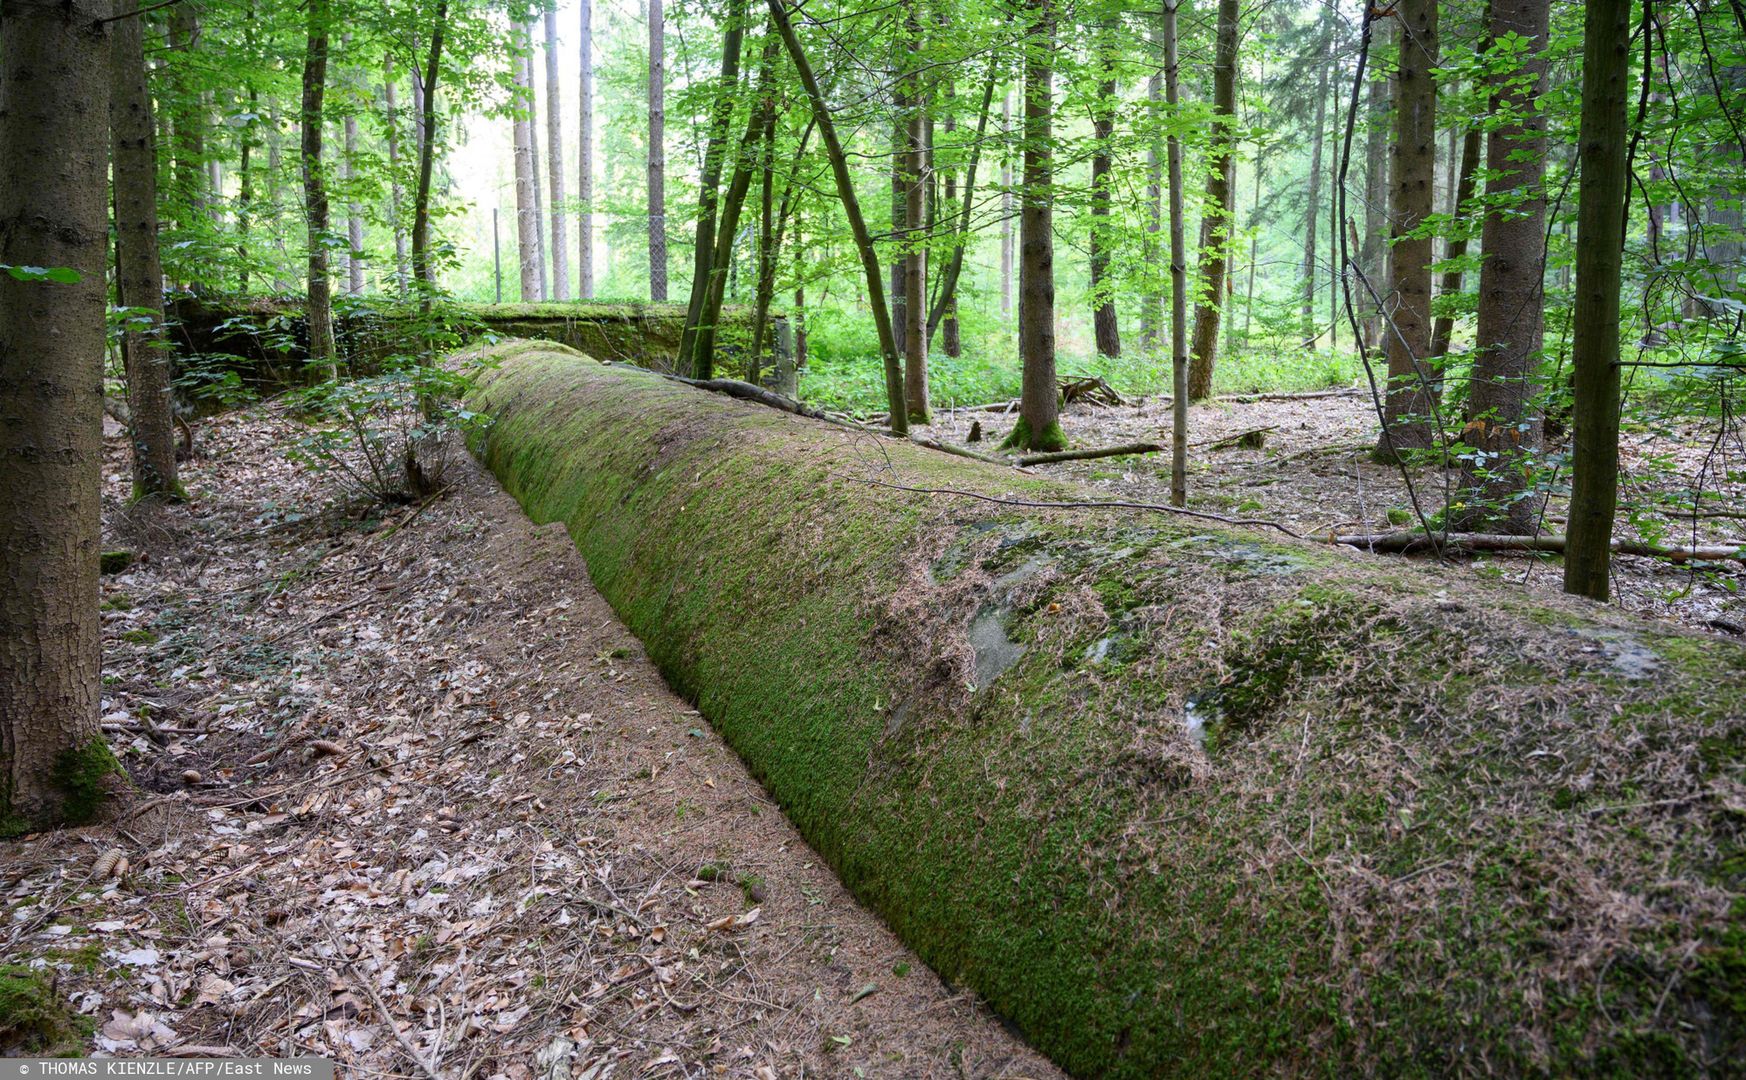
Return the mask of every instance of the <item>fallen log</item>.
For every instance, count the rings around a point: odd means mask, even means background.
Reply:
[[[1102,447],[1043,453],[1022,456],[1015,459],[1018,465],[1030,466],[1080,460],[1087,460],[1159,452],[1167,448],[1163,445],[1149,442],[1142,442]]]
[[[1563,553],[1567,544],[1564,534],[1548,534],[1534,537],[1506,534],[1464,533],[1437,533],[1434,545],[1422,531],[1397,531],[1380,534],[1335,535],[1331,539],[1333,543],[1379,552],[1406,553],[1439,547],[1445,550],[1487,552],[1529,551]],[[1616,539],[1610,544],[1614,553],[1668,559],[1676,562],[1697,561],[1746,561],[1746,545],[1703,545],[1671,546]]]
[[[1074,1075],[1725,1073],[1746,1053],[1740,795],[1746,786],[1746,647],[1429,565],[1380,563],[1329,546],[1147,511],[1013,505],[1091,500],[1084,488],[886,440],[869,456],[865,436],[567,355],[511,346],[469,399],[493,420],[476,449],[536,521],[563,520],[596,583],[673,683],[729,741],[842,880],[947,979],[976,993]]]

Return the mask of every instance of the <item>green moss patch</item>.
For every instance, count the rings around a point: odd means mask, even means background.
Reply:
[[[1727,794],[1745,784],[1746,651],[1731,642],[1673,635],[1585,604],[1528,600],[1518,591],[1170,515],[1016,508],[889,485],[1054,502],[1096,498],[1087,490],[797,418],[558,350],[509,344],[471,402],[495,421],[476,449],[537,522],[564,521],[594,580],[676,689],[693,700],[842,878],[945,978],[974,990],[1072,1074],[1177,1075],[1718,1072],[1746,1054],[1746,1022],[1736,1007],[1740,829]],[[1619,634],[1660,658],[1623,673],[1595,642]],[[978,617],[993,618],[1013,651],[979,672]]]
[[[90,1018],[80,1016],[59,996],[49,973],[18,965],[0,965],[0,1055],[25,1055],[55,1057],[80,1055],[94,1027]]]

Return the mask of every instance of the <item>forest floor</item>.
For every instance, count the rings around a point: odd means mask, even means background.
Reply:
[[[141,553],[134,567],[103,579],[104,726],[138,789],[118,821],[9,842],[1,885],[0,952],[53,973],[57,991],[89,1019],[85,1050],[121,1055],[318,1055],[339,1061],[346,1076],[524,1078],[894,1076],[1053,1077],[1059,1074],[971,996],[947,986],[848,894],[701,716],[674,694],[594,589],[561,524],[538,527],[467,456],[451,456],[446,497],[384,513],[345,500],[332,479],[296,469],[282,454],[297,425],[273,405],[204,422],[185,474],[189,506],[128,508],[125,444],[109,439],[104,543]]]
[[[1190,407],[1188,507],[1232,517],[1273,521],[1305,536],[1379,534],[1418,527],[1402,471],[1371,458],[1378,425],[1369,396],[1356,392],[1328,395],[1286,396],[1265,400],[1219,400]],[[1653,507],[1702,489],[1708,518],[1693,520],[1641,510],[1637,515],[1669,545],[1746,544],[1746,445],[1737,419],[1718,435],[1718,421],[1671,418],[1624,432],[1621,445],[1621,522],[1627,521],[1633,506]],[[1625,610],[1715,633],[1746,636],[1746,566],[1739,563],[1678,564],[1668,560],[1620,555],[1613,560],[1613,601]],[[1075,449],[1146,442],[1169,443],[1172,425],[1169,398],[1156,398],[1122,406],[1071,405],[1061,419]],[[1169,453],[1159,453],[1035,466],[1041,474],[1080,481],[1122,500],[1167,504],[1170,486]],[[1477,576],[1519,582],[1529,589],[1558,592],[1562,584],[1561,558],[1543,553],[1502,553],[1453,557]],[[991,453],[1011,427],[1011,416],[979,409],[937,413],[933,426],[918,431],[945,442]],[[1421,508],[1428,515],[1444,506],[1445,484],[1457,482],[1457,472],[1421,467],[1411,472]],[[1545,510],[1545,532],[1563,532],[1565,499],[1555,496]],[[1260,447],[1215,444],[1255,430],[1263,432]],[[984,436],[978,444],[966,443],[972,424],[980,421]],[[1638,539],[1628,525],[1617,535]],[[1428,557],[1377,554],[1377,558]]]

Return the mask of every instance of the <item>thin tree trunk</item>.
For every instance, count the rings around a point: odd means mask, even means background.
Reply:
[[[568,301],[570,291],[568,249],[568,235],[561,99],[561,84],[559,72],[557,15],[554,7],[544,13],[546,47],[545,58],[547,110],[547,155],[550,191],[551,276],[548,300]]]
[[[518,260],[520,275],[520,298],[524,303],[542,300],[540,274],[539,239],[537,228],[538,210],[535,198],[538,187],[532,137],[533,120],[529,111],[532,95],[528,67],[523,56],[518,55],[514,61],[514,88],[516,113],[513,122],[514,160]],[[526,25],[517,22],[512,31],[514,48],[519,51],[531,47]]]
[[[1263,186],[1268,148],[1263,144],[1258,144],[1256,149],[1254,187],[1250,217],[1251,235],[1248,260],[1243,335],[1246,346],[1249,340],[1253,317],[1257,269],[1259,261],[1259,241]]]
[[[1580,168],[1572,356],[1574,380],[1572,452],[1573,469],[1564,576],[1564,591],[1603,601],[1609,597],[1610,549],[1617,497],[1620,382],[1619,367],[1621,280],[1627,186],[1627,114],[1631,1],[1593,0],[1586,4],[1580,136]]]
[[[329,379],[337,377],[337,353],[333,329],[327,241],[329,228],[329,204],[323,172],[324,101],[328,52],[328,0],[308,0],[305,66],[302,78],[301,153],[307,224],[307,317],[309,359],[314,370]]]
[[[522,62],[525,67],[526,101],[530,117],[529,136],[533,182],[533,212],[536,258],[535,262],[538,273],[538,297],[542,302],[550,299],[551,270],[548,258],[545,193],[545,185],[542,178],[539,93],[534,58],[537,24],[530,20],[524,30],[528,51]]]
[[[905,22],[907,55],[912,59],[905,95],[909,110],[904,123],[906,138],[904,163],[905,199],[904,265],[906,305],[904,314],[906,351],[905,390],[910,423],[923,424],[931,422],[928,377],[928,330],[926,324],[927,291],[926,206],[925,198],[927,142],[923,90],[917,73],[923,41],[917,0],[907,0]]]
[[[664,136],[664,34],[662,0],[649,0],[648,32],[649,38],[647,195],[648,211],[648,258],[651,302],[665,302],[668,298],[668,264],[664,199],[665,159]]]
[[[794,151],[780,206],[775,216],[773,233],[767,220],[764,228],[769,240],[760,254],[760,277],[756,302],[752,355],[754,364],[760,363],[768,332],[769,310],[774,298],[777,266],[787,223],[801,193],[798,174],[817,121],[809,117]],[[767,186],[775,147],[775,115],[773,111],[769,116],[764,143]],[[796,366],[803,364],[804,324],[796,313]],[[803,291],[798,285],[795,293],[797,307],[803,299]],[[753,367],[748,381],[759,382],[757,368]]]
[[[695,230],[693,271],[690,294],[679,354],[679,365],[682,370],[689,368],[694,377],[707,377],[700,373],[711,366],[712,360],[695,352],[700,319],[707,301],[711,275],[711,262],[715,248],[721,177],[738,90],[740,62],[745,20],[745,0],[731,0],[724,35],[719,83],[712,106],[708,136],[699,184],[699,208]]]
[[[1391,130],[1392,88],[1384,63],[1373,63],[1367,91],[1368,128],[1366,146],[1365,232],[1361,248],[1361,263],[1370,282],[1380,291],[1388,276],[1388,247],[1385,241],[1388,234],[1389,164],[1389,139]],[[1364,328],[1367,347],[1374,349],[1381,343],[1382,319],[1366,298],[1362,306],[1367,312]],[[1386,51],[1394,25],[1394,19],[1378,19],[1373,22],[1373,54]]]
[[[740,143],[735,168],[722,204],[715,249],[710,260],[704,306],[700,314],[694,349],[696,378],[714,378],[714,355],[720,312],[724,301],[739,221],[754,172],[760,167],[764,133],[774,117],[775,104],[773,80],[774,66],[780,46],[776,36],[770,33],[765,40],[758,82],[758,105],[752,111]]]
[[[183,229],[194,227],[205,217],[208,176],[205,167],[205,132],[207,123],[201,112],[201,96],[185,76],[200,35],[198,7],[191,3],[178,3],[169,10],[168,44],[171,50],[183,54],[170,63],[169,109],[173,135],[171,152],[172,190],[178,214],[177,225]]]
[[[1014,230],[1014,207],[1012,161],[1013,155],[1012,124],[1012,95],[1009,89],[1003,97],[1002,136],[1001,207],[1000,239],[1001,309],[1003,317],[1010,317],[1013,309]]]
[[[1431,414],[1435,406],[1433,382],[1438,375],[1429,362],[1431,339],[1431,239],[1412,235],[1432,212],[1436,136],[1434,68],[1437,62],[1437,0],[1402,0],[1397,9],[1401,27],[1391,172],[1392,286],[1388,299],[1394,308],[1385,340],[1388,372],[1384,429],[1379,435],[1377,455],[1392,461],[1402,449],[1428,448],[1433,442]]]
[[[390,220],[393,233],[396,257],[395,266],[396,292],[400,299],[407,299],[409,284],[409,266],[408,241],[403,225],[404,193],[400,178],[399,134],[401,121],[398,111],[396,84],[391,53],[384,61],[383,99],[385,114],[386,145],[390,174]]]
[[[1318,238],[1320,226],[1320,206],[1329,78],[1333,55],[1333,8],[1331,4],[1323,8],[1322,31],[1326,36],[1322,61],[1319,65],[1314,125],[1311,135],[1311,155],[1306,208],[1304,219],[1304,240],[1301,278],[1303,291],[1301,315],[1301,335],[1305,349],[1316,350],[1318,337],[1314,307],[1317,290]],[[1418,0],[1429,3],[1436,0]]]
[[[1004,443],[1011,448],[1035,451],[1057,451],[1067,449],[1067,440],[1058,419],[1059,405],[1056,371],[1052,214],[1052,105],[1056,16],[1053,0],[1025,0],[1031,20],[1025,40],[1023,159],[1020,253],[1020,298],[1019,343],[1022,366],[1020,418]]]
[[[956,294],[957,274],[961,269],[965,236],[961,230],[954,228],[952,232],[952,247],[946,274],[941,277],[940,292],[942,351],[949,357],[958,358],[962,351]],[[948,144],[954,144],[957,125],[955,84],[949,81],[947,89],[948,106],[943,126]],[[958,199],[956,168],[944,168],[944,204],[949,209],[956,207]],[[930,154],[937,153],[937,148],[930,146]],[[973,155],[980,150],[979,145],[971,150]],[[930,312],[930,336],[933,323]],[[967,190],[972,181],[967,179]]]
[[[1147,86],[1147,114],[1152,133],[1147,145],[1145,221],[1145,261],[1148,268],[1155,267],[1160,248],[1159,239],[1164,227],[1162,206],[1164,176],[1164,156],[1161,137],[1162,117],[1163,72],[1161,66],[1149,76]],[[1142,301],[1140,328],[1141,348],[1149,353],[1157,349],[1164,301],[1161,288],[1149,285]],[[1148,36],[1154,50],[1160,49],[1158,24],[1154,22],[1148,29]],[[1155,274],[1149,274],[1148,282],[1160,280]]]
[[[1180,113],[1178,24],[1179,0],[1163,0],[1166,103],[1171,125],[1167,146],[1171,296],[1172,443],[1171,505],[1185,506],[1188,409],[1188,373],[1186,299],[1188,287],[1186,269],[1182,148],[1177,129]]]
[[[0,817],[32,826],[87,819],[96,809],[101,774],[118,768],[102,739],[99,723],[100,632],[97,605],[100,548],[102,380],[105,345],[108,118],[110,102],[110,24],[96,24],[111,12],[108,0],[0,4],[0,67],[7,79],[0,134],[0,264],[69,269],[80,275],[76,283],[22,281],[0,272],[0,439],[0,638]],[[87,786],[84,801],[67,780]]]
[[[116,292],[119,305],[130,310],[121,344],[129,408],[128,417],[134,496],[180,498],[170,386],[173,365],[164,332],[164,315],[156,201],[155,124],[145,68],[142,21],[137,17],[137,0],[119,0],[110,30],[112,45],[110,95],[114,210],[116,237]]]
[[[1187,393],[1192,401],[1210,397],[1217,354],[1221,315],[1225,305],[1231,231],[1235,207],[1235,195],[1231,174],[1233,159],[1237,54],[1240,17],[1238,0],[1219,0],[1217,20],[1214,73],[1214,122],[1208,154],[1208,176],[1200,240],[1200,273],[1204,294],[1196,309]]]
[[[840,200],[861,260],[868,290],[868,299],[881,345],[890,423],[895,434],[907,434],[907,425],[902,368],[893,337],[889,313],[886,307],[877,255],[862,215],[845,154],[830,115],[830,110],[788,17],[784,0],[767,0],[775,24],[808,97],[832,167]],[[802,297],[797,289],[796,308],[802,307]]]
[[[1111,189],[1114,183],[1112,172],[1112,148],[1115,113],[1118,104],[1116,71],[1119,55],[1113,22],[1106,22],[1099,30],[1096,61],[1101,73],[1093,104],[1093,150],[1091,166],[1090,216],[1088,246],[1090,294],[1094,309],[1093,316],[1095,348],[1101,356],[1116,357],[1120,355],[1119,325],[1112,284],[1109,279],[1110,217]]]
[[[441,61],[445,35],[448,0],[440,0],[435,14],[432,36],[422,79],[414,72],[415,100],[418,110],[417,122],[419,163],[414,205],[414,222],[412,236],[412,264],[420,287],[422,307],[428,314],[437,288],[436,269],[430,254],[429,234],[431,197],[438,126],[436,95],[441,73]]]
[[[348,294],[355,297],[363,294],[365,285],[363,260],[364,228],[361,205],[354,199],[347,199],[347,272]],[[355,113],[348,112],[343,121],[344,156],[342,162],[342,177],[346,184],[348,193],[355,178],[359,128]]]
[[[952,235],[952,256],[943,275],[939,299],[929,314],[928,329],[930,334],[946,317],[956,322],[956,299],[974,206],[975,187],[982,147],[991,110],[994,85],[999,72],[999,65],[991,63],[981,100],[975,138],[966,168],[964,189]],[[956,198],[955,189],[948,183],[948,203]],[[947,354],[957,356],[948,343]]]
[[[889,269],[891,318],[896,347],[907,363],[908,345],[907,261],[902,246],[907,229],[907,186],[905,175],[907,133],[906,118],[910,105],[907,93],[907,81],[894,69],[892,98],[893,116],[890,167],[891,210],[889,231],[894,243]]]
[[[579,118],[577,180],[578,220],[578,239],[577,292],[580,299],[592,299],[594,294],[593,221],[593,129],[594,111],[593,92],[592,0],[579,0]]]
[[[1464,439],[1477,455],[1462,455],[1462,503],[1471,509],[1459,518],[1461,530],[1531,533],[1535,523],[1534,503],[1526,497],[1531,452],[1542,444],[1542,418],[1534,405],[1534,375],[1544,343],[1544,271],[1546,119],[1537,104],[1547,82],[1550,0],[1490,0],[1490,39],[1493,45],[1513,35],[1531,44],[1515,71],[1493,76],[1493,111],[1509,118],[1487,136],[1486,213],[1483,224],[1475,355]]]
[[[1463,210],[1472,200],[1475,188],[1482,139],[1480,128],[1475,124],[1464,133],[1458,174],[1453,193],[1450,215],[1455,232],[1447,242],[1445,261],[1456,261],[1465,258],[1469,244]],[[1430,355],[1440,361],[1446,356],[1452,340],[1454,321],[1453,313],[1446,313],[1435,318]],[[1444,269],[1438,294],[1445,297],[1454,297],[1463,290],[1464,274],[1459,265]]]
[[[283,140],[280,129],[281,112],[276,104],[269,104],[268,111],[269,125],[267,135],[268,157],[268,210],[267,231],[272,235],[276,254],[272,287],[274,292],[281,296],[291,294],[295,289],[295,282],[287,275],[293,262],[286,245],[286,230],[279,227],[283,214]],[[160,168],[160,178],[164,175]]]

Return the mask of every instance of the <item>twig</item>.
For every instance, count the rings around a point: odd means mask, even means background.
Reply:
[[[1088,449],[1042,453],[1018,457],[1017,462],[1021,467],[1077,460],[1085,460],[1159,452],[1167,448],[1158,443],[1143,442]]]

